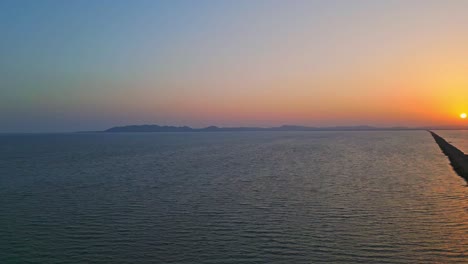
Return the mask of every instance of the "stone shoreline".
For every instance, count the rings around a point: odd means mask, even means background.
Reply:
[[[466,154],[445,140],[445,139],[433,132],[429,131],[433,137],[436,142],[439,146],[444,154],[448,157],[450,161],[452,166],[456,172],[468,182],[468,155],[464,155]]]

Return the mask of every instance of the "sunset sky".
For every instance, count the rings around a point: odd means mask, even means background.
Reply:
[[[460,125],[468,121],[460,119],[460,113],[468,111],[468,1],[344,1],[277,1],[271,0],[247,1],[129,1],[104,0],[76,1],[0,1],[0,132],[29,132],[99,130],[117,125],[136,124],[186,125],[200,127],[208,125],[229,126],[273,126],[287,124],[318,126],[353,125],[396,126]]]

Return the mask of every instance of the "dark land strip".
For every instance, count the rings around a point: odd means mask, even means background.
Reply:
[[[448,157],[453,168],[457,173],[466,180],[468,184],[468,155],[464,155],[466,154],[460,150],[435,133],[431,131],[429,131],[441,149],[444,154]]]

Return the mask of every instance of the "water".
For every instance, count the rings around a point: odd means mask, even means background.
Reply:
[[[287,132],[206,133],[9,135],[0,136],[0,263],[291,263],[468,263],[468,189],[465,181],[455,174],[429,133],[422,131],[401,132]]]

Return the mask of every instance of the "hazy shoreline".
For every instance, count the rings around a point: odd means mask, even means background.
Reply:
[[[171,126],[149,125],[130,125],[126,126],[118,126],[107,129],[100,132],[107,133],[117,133],[140,132],[146,133],[149,132],[243,132],[266,131],[271,131],[275,132],[280,131],[391,131],[426,130],[466,130],[466,127],[450,127],[446,126],[434,127],[404,127],[400,126],[392,127],[377,127],[364,125],[358,126],[343,126],[321,127],[314,127],[294,125],[286,125],[275,127],[224,127],[210,126],[202,128],[194,128],[187,126]],[[89,131],[92,132],[99,132],[97,131]]]

